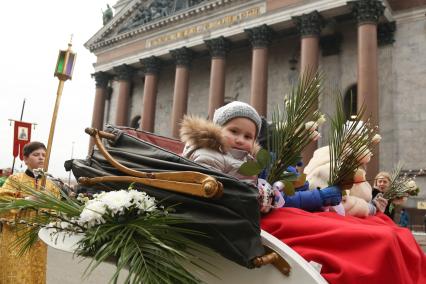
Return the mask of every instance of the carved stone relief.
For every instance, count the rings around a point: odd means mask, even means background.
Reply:
[[[129,21],[125,23],[117,32],[120,33],[130,30],[134,28],[148,23],[149,22],[165,17],[169,16],[179,11],[201,3],[208,0],[155,0],[146,6],[139,7]]]

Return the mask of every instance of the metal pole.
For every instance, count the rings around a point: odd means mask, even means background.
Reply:
[[[21,122],[23,118],[23,116],[25,105],[26,99],[24,98],[22,107],[21,111],[20,120]],[[14,169],[16,157],[13,158],[12,169],[11,174],[15,173],[14,172]]]

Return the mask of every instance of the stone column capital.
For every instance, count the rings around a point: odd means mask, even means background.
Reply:
[[[96,84],[96,87],[102,88],[106,88],[108,84],[108,83],[112,76],[109,74],[105,72],[99,71],[101,72],[97,72],[91,75],[95,80]]]
[[[381,1],[377,0],[358,0],[356,1],[351,1],[347,3],[351,6],[353,15],[358,20],[358,24],[362,24],[369,23],[377,24],[379,19],[384,13],[385,7]]]
[[[218,38],[212,39],[204,41],[208,47],[209,49],[210,54],[212,58],[222,58],[226,57],[226,55],[230,48],[230,41],[225,38],[222,35]]]
[[[119,80],[130,80],[135,72],[136,70],[132,67],[126,64],[124,64],[119,66],[113,67],[114,72],[116,73]]]
[[[170,52],[175,61],[176,66],[190,67],[193,56],[193,51],[190,49],[186,47],[182,47],[174,50],[171,50]]]
[[[313,11],[313,12],[299,16],[292,17],[292,19],[296,26],[298,31],[302,37],[311,36],[319,36],[320,34],[322,26],[323,28],[325,22],[323,18],[318,11]]]
[[[392,22],[382,23],[378,25],[378,30],[377,34],[378,40],[378,45],[381,46],[387,45],[389,44],[393,44],[395,41],[394,35],[396,30],[396,25],[395,21]]]
[[[151,56],[151,57],[140,59],[140,62],[143,66],[143,70],[145,74],[151,74],[155,75],[159,73],[161,65],[161,63],[162,63],[160,59],[154,56]]]
[[[273,31],[268,25],[265,24],[258,27],[256,27],[249,29],[245,29],[245,31],[248,36],[249,40],[251,43],[253,48],[263,48],[267,47],[270,43],[272,39]]]

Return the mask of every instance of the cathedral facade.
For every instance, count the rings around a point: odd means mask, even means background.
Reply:
[[[401,160],[409,175],[426,167],[426,1],[410,0],[354,0],[177,0],[119,0],[114,7],[114,15],[85,45],[96,57],[94,78],[96,82],[96,91],[92,126],[101,129],[106,123],[137,128],[167,136],[177,137],[180,121],[185,113],[210,118],[216,108],[230,101],[237,100],[248,102],[256,108],[260,114],[270,119],[272,111],[282,104],[293,83],[304,70],[322,70],[326,76],[325,90],[318,103],[321,112],[332,114],[334,109],[333,90],[341,90],[348,118],[363,104],[374,123],[378,125],[382,140],[369,167],[370,179],[380,170],[390,171]],[[423,192],[419,197],[409,199],[406,204],[412,216],[412,224],[422,224],[426,209],[426,175],[418,174],[416,180]],[[326,145],[328,129],[324,125],[323,136],[318,146]],[[317,145],[313,145],[307,155],[311,154]]]

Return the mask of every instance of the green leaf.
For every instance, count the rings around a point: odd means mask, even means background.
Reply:
[[[285,181],[293,182],[298,180],[298,177],[296,173],[289,172],[285,172],[281,174],[280,179],[280,180]]]
[[[256,158],[259,165],[262,169],[268,166],[269,163],[271,159],[269,152],[265,149],[261,148],[257,154]]]
[[[295,194],[295,189],[292,182],[287,181],[283,181],[285,185],[284,189],[284,193],[289,196],[291,196]]]
[[[305,184],[306,180],[306,174],[300,174],[295,182],[293,183],[296,188],[302,187]]]
[[[252,176],[257,175],[261,172],[263,168],[257,162],[253,161],[250,161],[243,163],[239,169],[238,172],[239,173],[246,176]]]

